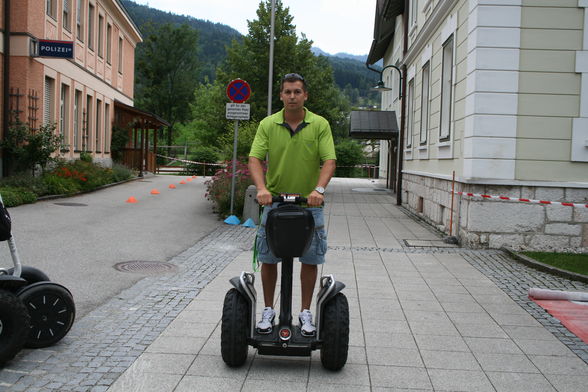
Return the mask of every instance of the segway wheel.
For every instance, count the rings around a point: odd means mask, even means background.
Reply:
[[[74,322],[75,314],[75,305],[71,294],[65,287],[55,283],[49,282],[39,282],[22,288],[17,294],[24,304],[30,315],[31,319],[29,334],[24,347],[33,348],[41,348],[51,346],[63,338],[69,331]]]
[[[323,367],[332,371],[340,370],[346,363],[348,354],[349,334],[349,308],[347,299],[344,294],[339,293],[324,305],[320,335],[322,342],[320,356]]]
[[[17,296],[10,292],[4,290],[0,290],[0,366],[13,358],[18,353],[25,343],[29,329],[30,321],[30,317],[22,301]]]
[[[243,365],[247,358],[248,352],[247,335],[250,328],[250,313],[246,299],[237,289],[233,288],[226,293],[223,308],[221,332],[221,352],[224,362],[231,367],[238,367]]]

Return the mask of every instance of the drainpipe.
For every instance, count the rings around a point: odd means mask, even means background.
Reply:
[[[10,97],[9,84],[10,42],[10,0],[4,0],[4,48],[3,71],[3,94],[4,98],[2,108],[2,134],[0,139],[4,140],[4,139],[8,133],[9,123],[9,101]],[[2,155],[2,171],[0,176],[4,176],[7,174],[6,170],[6,157],[4,153]]]
[[[397,156],[396,197],[396,205],[402,205],[402,176],[404,145],[404,133],[406,117],[407,77],[407,67],[405,63],[402,64],[402,74],[403,74],[401,91],[403,92],[403,96],[401,100],[401,123],[399,132],[397,152]],[[409,0],[405,0],[403,16],[403,58],[405,58],[408,48],[408,20]]]

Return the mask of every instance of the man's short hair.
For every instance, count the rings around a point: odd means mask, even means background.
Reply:
[[[301,81],[303,90],[306,92],[306,83],[304,77],[297,73],[287,73],[282,79],[281,84],[280,91],[282,91],[285,82],[290,82],[290,83],[298,81]]]

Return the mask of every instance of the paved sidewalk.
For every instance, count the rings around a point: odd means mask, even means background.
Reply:
[[[460,249],[443,244],[438,234],[397,207],[393,195],[372,189],[382,185],[368,180],[334,179],[329,188],[325,211],[329,240],[329,250],[322,274],[333,274],[347,286],[344,291],[350,303],[351,327],[349,358],[346,366],[338,373],[323,370],[317,351],[311,358],[260,357],[251,347],[246,365],[238,369],[227,368],[220,356],[220,321],[224,294],[230,288],[229,279],[244,270],[251,270],[251,243],[255,230],[232,226],[223,226],[170,262],[178,264],[181,272],[174,275],[147,278],[78,322],[84,327],[51,350],[30,351],[0,374],[0,390],[19,391],[75,391],[144,392],[296,390],[317,391],[584,391],[588,382],[588,348],[554,319],[525,297],[528,286],[588,291],[588,286],[532,270],[511,260],[500,251]],[[299,308],[299,282],[294,278],[293,310]]]

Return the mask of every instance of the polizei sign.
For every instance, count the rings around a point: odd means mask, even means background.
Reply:
[[[45,40],[39,40],[39,57],[50,57],[69,58],[73,58],[73,41],[67,41]]]

